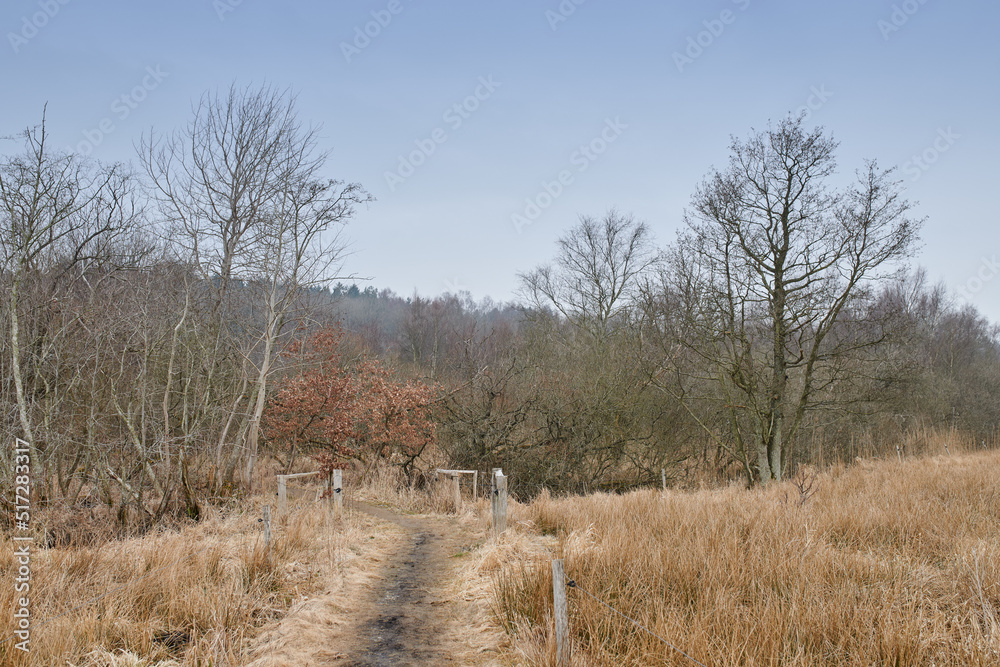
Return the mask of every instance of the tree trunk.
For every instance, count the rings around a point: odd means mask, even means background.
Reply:
[[[266,403],[266,392],[267,380],[271,370],[272,357],[277,336],[282,326],[282,317],[278,311],[277,294],[278,285],[276,280],[271,289],[268,306],[268,321],[265,331],[265,346],[264,353],[256,384],[256,400],[247,435],[248,457],[245,473],[245,482],[247,490],[251,490],[252,484],[252,474],[258,457],[260,426],[262,416]]]
[[[33,436],[32,427],[25,394],[19,356],[20,356],[18,307],[19,303],[19,287],[21,274],[18,270],[14,277],[9,296],[10,324],[11,366],[15,389],[19,417],[24,435],[24,440],[28,443],[33,462],[38,459]]]
[[[766,435],[761,437],[758,446],[758,459],[757,463],[758,471],[758,482],[765,483],[771,480],[771,475],[768,451],[768,443]]]
[[[769,426],[766,439],[767,451],[767,470],[769,476],[760,478],[762,482],[781,481],[785,446],[783,439],[784,419],[783,408],[787,387],[787,362],[785,355],[787,333],[786,312],[786,296],[784,286],[784,273],[782,267],[784,260],[783,249],[776,258],[775,283],[773,298],[773,346],[772,373],[769,402]]]

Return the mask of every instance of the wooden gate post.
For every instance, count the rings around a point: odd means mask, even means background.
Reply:
[[[324,486],[324,493],[323,497],[326,501],[325,505],[328,511],[332,512],[334,507],[333,478],[332,471],[328,471]]]
[[[494,492],[493,499],[493,525],[494,531],[498,539],[501,534],[505,532],[507,516],[507,478],[499,470],[493,479]]]
[[[498,501],[496,475],[503,472],[501,468],[493,468],[490,477],[490,490],[491,510],[491,514],[494,518],[497,513]],[[494,528],[495,526],[495,519],[494,521]]]
[[[461,513],[461,507],[462,503],[461,499],[460,482],[460,476],[457,472],[450,475],[451,483],[452,501],[456,515]]]
[[[287,477],[283,475],[277,475],[278,487],[278,505],[277,510],[279,515],[284,515],[287,510]]]
[[[338,469],[333,470],[332,495],[332,499],[335,515],[337,518],[341,518],[343,514],[343,499],[342,476],[342,470]]]
[[[556,559],[552,561],[554,604],[554,615],[557,649],[557,665],[564,667],[569,666],[570,650],[568,619],[568,609],[566,591],[566,579],[563,559]]]

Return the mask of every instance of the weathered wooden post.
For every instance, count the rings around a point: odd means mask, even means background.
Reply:
[[[491,473],[490,480],[491,483],[490,488],[491,510],[491,515],[495,517],[496,515],[498,502],[496,478],[497,474],[502,472],[502,468],[493,468]]]
[[[461,513],[461,507],[462,503],[461,499],[460,482],[460,474],[456,472],[450,475],[451,483],[452,504],[453,504],[456,515]]]
[[[493,515],[492,513],[494,531],[498,539],[501,534],[505,531],[507,516],[507,477],[498,469],[494,477]]]
[[[265,545],[268,549],[270,548],[271,534],[271,508],[268,504],[263,507],[263,519],[264,529]]]
[[[661,469],[661,476],[662,490],[665,491],[667,490],[667,483],[666,478],[665,469]]]
[[[570,647],[568,617],[568,609],[566,591],[566,579],[563,559],[556,559],[552,561],[554,604],[554,615],[557,649],[557,665],[564,667],[569,666],[570,652]]]
[[[278,515],[284,515],[287,510],[287,477],[283,475],[277,475],[278,487]]]
[[[326,507],[331,513],[334,509],[334,505],[333,478],[332,471],[328,471],[324,486],[323,495],[322,497],[326,499]]]
[[[343,488],[342,475],[343,471],[339,469],[333,470],[332,495],[335,514],[336,518],[342,518],[343,514]]]

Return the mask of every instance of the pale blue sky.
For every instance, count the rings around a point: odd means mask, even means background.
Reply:
[[[813,101],[810,122],[823,125],[841,141],[840,164],[845,177],[868,156],[899,167],[920,215],[928,216],[919,262],[1000,322],[1000,219],[996,207],[1000,54],[1000,5],[984,0],[946,3],[942,0],[805,2],[751,0],[659,3],[564,0],[562,17],[558,0],[504,2],[387,0],[330,3],[200,0],[111,2],[106,0],[7,0],[0,9],[0,75],[4,84],[0,136],[36,123],[48,101],[50,129],[59,146],[82,146],[113,126],[92,150],[102,160],[130,160],[133,141],[150,125],[165,131],[187,122],[192,101],[209,88],[265,81],[298,91],[301,118],[323,124],[324,142],[334,151],[327,176],[362,182],[378,199],[348,228],[355,250],[347,269],[403,294],[468,289],[477,297],[511,298],[518,273],[552,257],[554,240],[583,214],[599,215],[613,205],[647,220],[663,243],[672,239],[690,195],[706,171],[726,159],[729,134],[741,136]],[[421,141],[435,150],[402,181],[388,177]],[[540,196],[545,209],[519,231],[511,218]],[[345,56],[343,47],[379,15],[385,25],[369,24],[370,42]],[[556,181],[563,170],[567,183],[550,203],[542,183]],[[691,39],[704,45],[679,69],[674,53],[685,53]],[[935,162],[921,169],[911,159],[926,152]],[[478,92],[467,111],[452,108]],[[593,141],[601,155],[578,152]],[[119,99],[146,83],[130,103]]]

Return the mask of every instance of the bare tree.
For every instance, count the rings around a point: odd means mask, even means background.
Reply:
[[[39,324],[30,340],[24,341],[24,316],[41,320],[58,299],[57,291],[78,280],[85,279],[90,268],[114,262],[118,239],[140,227],[142,212],[135,199],[133,181],[124,169],[118,165],[102,168],[71,155],[51,151],[48,142],[44,113],[42,123],[23,132],[24,152],[4,158],[0,165],[0,273],[6,286],[6,327],[9,338],[8,354],[20,426],[26,440],[34,449],[37,445],[31,398],[41,393],[33,384],[39,377],[38,370],[52,352],[59,333]],[[42,299],[30,312],[25,308],[24,298],[31,292]],[[45,456],[36,457],[44,471]]]
[[[708,376],[721,387],[735,437],[756,451],[757,475],[761,482],[782,478],[796,433],[820,392],[835,379],[836,360],[847,352],[879,340],[879,325],[866,320],[874,284],[893,278],[892,270],[913,251],[921,222],[908,216],[911,204],[901,197],[901,183],[871,160],[857,173],[854,184],[834,190],[826,184],[835,171],[836,142],[820,129],[805,130],[802,117],[788,118],[744,140],[733,139],[729,167],[723,171],[713,170],[697,189],[686,217],[687,226],[670,253],[672,285],[685,310],[688,346],[707,362]]]
[[[557,241],[558,251],[554,266],[543,266],[520,276],[522,292],[533,306],[540,309],[553,308],[569,322],[599,338],[605,336],[616,319],[623,314],[637,294],[643,276],[658,260],[653,249],[650,230],[646,224],[612,209],[600,220],[583,215],[578,225]]]
[[[671,418],[668,408],[650,389],[650,377],[636,359],[639,348],[634,320],[642,286],[659,261],[647,224],[611,209],[601,220],[583,216],[578,224],[558,240],[555,263],[521,275],[521,289],[532,308],[526,311],[532,324],[525,333],[533,365],[540,367],[539,383],[547,387],[531,405],[538,418],[532,438],[537,444],[539,470],[531,472],[535,484],[550,484],[561,477],[577,491],[603,484],[629,484],[623,477],[632,476],[648,479],[675,460],[663,435]]]
[[[224,360],[240,369],[241,380],[218,438],[216,463],[229,478],[238,458],[224,455],[224,445],[235,436],[243,453],[245,480],[248,484],[258,454],[260,421],[279,341],[304,288],[336,278],[345,249],[338,230],[353,216],[356,205],[372,200],[360,185],[320,178],[329,153],[317,149],[318,128],[301,126],[296,116],[294,95],[267,87],[237,89],[234,85],[226,93],[203,96],[188,127],[168,137],[149,134],[138,147],[172,238],[200,271],[203,285],[210,289],[216,348],[206,373],[213,378]],[[207,382],[200,398],[207,410],[212,386]],[[178,327],[183,325],[185,314],[178,317]]]

